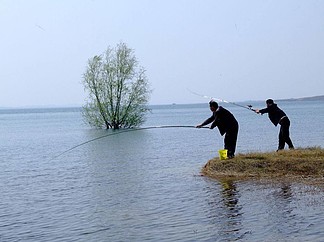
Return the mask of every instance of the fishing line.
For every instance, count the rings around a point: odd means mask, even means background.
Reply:
[[[93,139],[86,141],[80,144],[74,146],[57,155],[48,161],[51,161],[79,147],[94,141],[102,139],[107,137],[116,135],[124,133],[137,131],[144,130],[154,129],[173,128],[196,128],[196,126],[177,125],[166,125],[162,126],[154,126],[139,128],[126,129],[115,133],[111,133],[97,137]],[[210,128],[208,127],[200,127],[203,128]]]
[[[216,98],[204,95],[194,92],[189,89],[186,89],[190,92],[195,95],[205,98],[212,100],[219,101],[217,102],[222,102],[230,104],[244,108],[254,112],[256,112],[256,110],[252,108],[252,105],[248,105],[246,106],[238,104],[234,102],[230,102],[223,99]]]

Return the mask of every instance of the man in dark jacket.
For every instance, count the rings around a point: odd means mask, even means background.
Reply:
[[[266,102],[267,107],[263,109],[260,110],[256,109],[256,112],[261,114],[268,113],[269,118],[276,127],[279,123],[281,127],[280,126],[279,139],[278,150],[280,150],[284,149],[285,143],[287,143],[290,149],[294,149],[294,147],[289,134],[290,121],[285,112],[280,109],[274,102],[272,99],[267,99]]]
[[[222,137],[225,133],[224,144],[224,149],[228,149],[228,158],[233,158],[235,153],[237,139],[239,127],[238,123],[233,114],[221,106],[218,106],[218,103],[212,100],[209,102],[210,108],[210,109],[213,113],[211,117],[206,120],[202,123],[195,127],[200,128],[210,123],[212,123],[210,127],[211,130],[217,126]]]

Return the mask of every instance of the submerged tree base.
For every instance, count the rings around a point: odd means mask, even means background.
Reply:
[[[306,180],[311,179],[315,181],[324,184],[324,149],[319,147],[312,147],[310,148],[300,148],[293,150],[285,150],[277,152],[257,153],[238,154],[235,158],[231,159],[221,160],[217,157],[210,160],[207,163],[202,169],[202,174],[209,177],[221,179],[228,178],[244,179],[259,178],[300,178]]]

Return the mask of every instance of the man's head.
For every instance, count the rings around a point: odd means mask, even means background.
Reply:
[[[268,99],[267,98],[266,103],[268,107],[274,104],[274,101],[272,99]]]
[[[216,101],[212,100],[209,102],[210,110],[214,112],[216,111],[218,107],[218,103]]]

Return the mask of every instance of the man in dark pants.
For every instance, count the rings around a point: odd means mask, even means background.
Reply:
[[[290,138],[289,129],[290,125],[290,121],[285,112],[280,109],[274,102],[272,99],[267,99],[266,102],[267,107],[263,109],[260,110],[256,109],[256,112],[261,114],[268,113],[269,118],[276,127],[279,123],[281,125],[279,135],[279,139],[278,150],[280,150],[284,149],[285,143],[287,143],[290,149],[294,149],[294,148],[293,144]]]
[[[239,127],[238,123],[233,114],[221,106],[218,106],[218,103],[212,100],[209,103],[210,109],[213,113],[211,117],[204,121],[203,123],[196,126],[198,128],[200,128],[210,123],[212,123],[210,127],[211,130],[217,126],[222,137],[225,133],[224,144],[224,149],[228,149],[228,158],[233,158],[235,153],[237,139]]]

